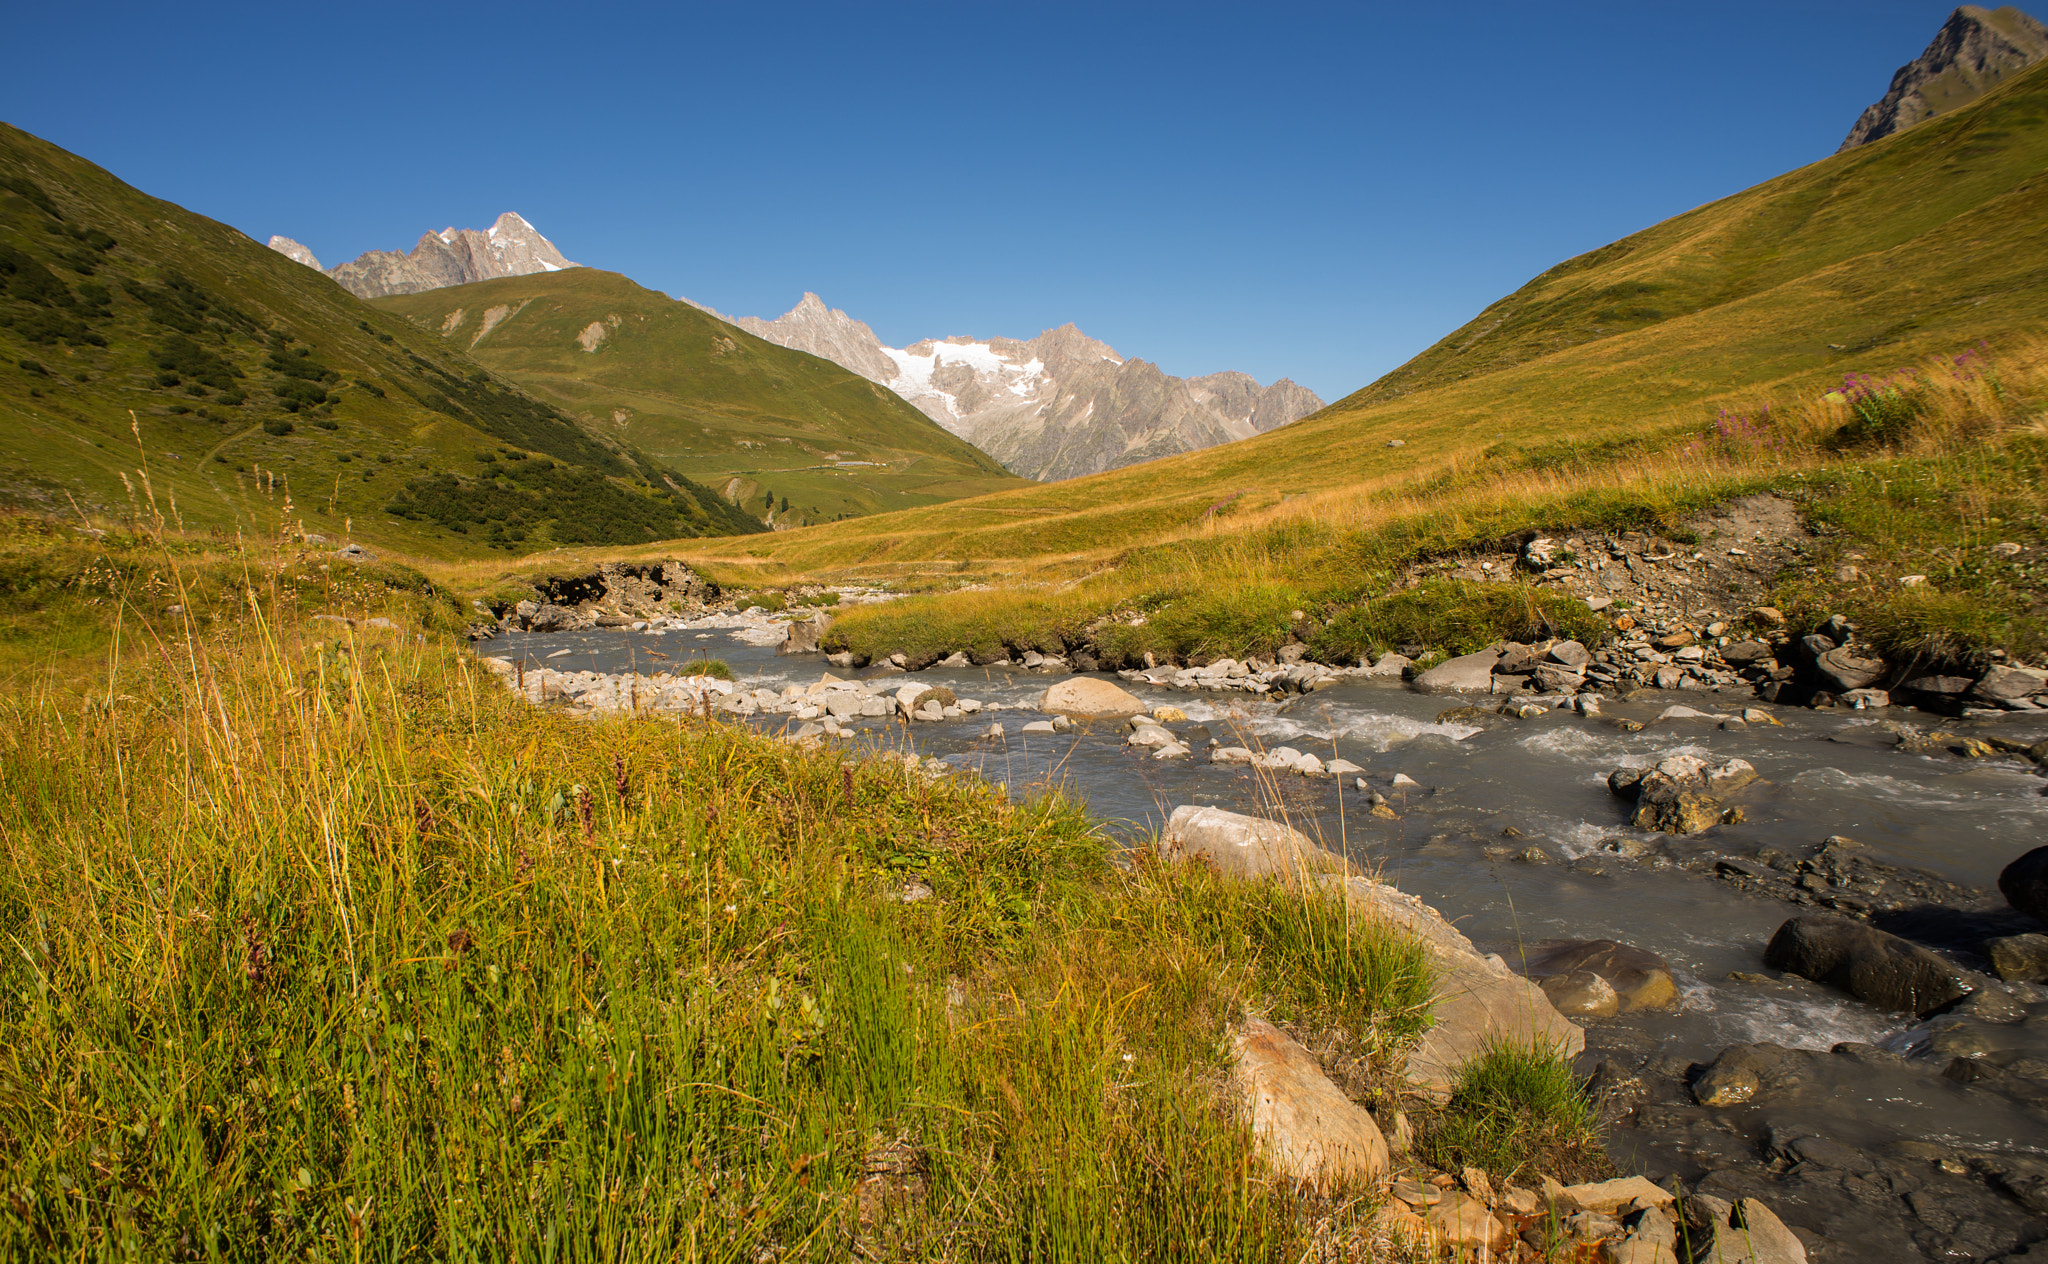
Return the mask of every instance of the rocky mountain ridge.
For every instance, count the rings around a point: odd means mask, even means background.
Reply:
[[[1898,69],[1885,96],[1865,110],[1838,149],[1837,154],[1883,138],[1977,98],[2005,78],[2048,56],[2048,28],[2016,7],[2006,6],[1993,11],[1967,4],[1956,9],[1921,56]]]
[[[1287,378],[1263,386],[1247,374],[1229,371],[1187,379],[1170,376],[1148,361],[1127,359],[1070,323],[1028,339],[950,337],[920,341],[902,349],[885,346],[869,327],[807,292],[796,306],[773,321],[755,317],[719,317],[768,341],[826,358],[890,389],[949,430],[1026,477],[1046,481],[1076,477],[1238,440],[1291,423],[1323,407],[1322,399]]]
[[[569,260],[544,236],[516,212],[505,212],[486,230],[448,228],[423,234],[411,252],[371,251],[333,268],[323,268],[310,249],[288,237],[271,236],[268,246],[304,265],[324,272],[359,297],[368,299],[419,292],[499,278],[557,271],[582,266]]]

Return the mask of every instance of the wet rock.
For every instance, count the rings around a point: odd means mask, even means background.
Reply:
[[[1533,671],[1543,657],[1543,652],[1530,645],[1515,643],[1507,645],[1499,651],[1499,656],[1492,670],[1495,675],[1525,675]]]
[[[1759,1052],[1756,1046],[1736,1045],[1723,1050],[1692,1084],[1693,1098],[1702,1105],[1718,1109],[1756,1101],[1763,1093],[1768,1073],[1776,1065],[1776,1059]]]
[[[1373,1117],[1351,1100],[1324,1074],[1314,1055],[1264,1019],[1249,1019],[1233,1041],[1234,1081],[1255,1134],[1269,1163],[1292,1184],[1327,1194],[1341,1188],[1372,1192],[1386,1184],[1392,1167],[1387,1144]]]
[[[1734,758],[1715,765],[1693,755],[1669,755],[1647,770],[1617,768],[1607,779],[1611,792],[1637,803],[1631,822],[1637,829],[1682,834],[1696,833],[1720,822],[1725,810],[1719,797],[1743,787],[1756,779],[1755,769],[1746,761]]]
[[[2006,866],[1999,878],[1998,888],[2013,908],[2048,925],[2048,845],[2029,851]]]
[[[1719,651],[1723,661],[1734,667],[1744,667],[1774,659],[1772,647],[1766,642],[1749,640],[1730,643]]]
[[[1952,715],[1959,713],[1965,699],[1977,682],[1970,677],[1929,675],[1916,678],[1896,687],[1892,692],[1903,696],[1914,705]]]
[[[1990,939],[1985,943],[1984,950],[1998,979],[2012,982],[2048,982],[2048,934],[2027,934]]]
[[[1595,1017],[1603,1018],[1615,1015],[1620,1009],[1620,998],[1612,985],[1599,975],[1587,970],[1577,970],[1567,973],[1553,974],[1539,978],[1539,986],[1558,1012],[1570,1018]]]
[[[1538,663],[1535,668],[1531,680],[1541,691],[1555,693],[1574,693],[1584,684],[1585,678],[1583,671],[1552,663]]]
[[[1591,972],[1611,986],[1623,1011],[1672,1009],[1678,1005],[1679,994],[1668,964],[1654,953],[1609,939],[1544,941],[1537,945],[1526,963],[1529,975],[1540,980],[1580,972]]]
[[[1796,917],[1781,925],[1766,948],[1765,961],[1770,967],[1842,989],[1873,1005],[1925,1015],[1963,996],[1968,991],[1955,968],[1932,953],[1898,937],[1858,923],[1830,917]]]
[[[1314,873],[1342,872],[1347,866],[1342,858],[1323,849],[1306,835],[1288,825],[1212,807],[1176,806],[1161,837],[1161,854],[1176,860],[1202,859],[1222,873],[1248,877],[1301,878]]]
[[[1046,691],[1039,709],[1046,712],[1084,719],[1119,718],[1144,714],[1149,710],[1143,701],[1109,681],[1092,677],[1076,677],[1056,683]]]

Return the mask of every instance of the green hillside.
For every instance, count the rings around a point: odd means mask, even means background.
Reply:
[[[2048,331],[2048,64],[2042,64],[1969,105],[1881,141],[1812,164],[1556,266],[1385,378],[1302,421],[1252,439],[1086,478],[776,538],[773,556],[798,568],[942,558],[1029,558],[1047,554],[1076,555],[1219,531],[1302,495],[1441,496],[1447,489],[1519,470],[1622,469],[1651,452],[1677,451],[1709,429],[1719,408],[1813,399],[1851,372],[1878,375],[1987,343],[1993,356]],[[722,550],[738,559],[762,555],[758,546]]]
[[[609,272],[580,268],[379,299],[375,305],[414,322],[602,433],[613,434],[764,516],[778,524],[802,525],[939,502],[1027,484],[889,391],[832,362],[766,342],[693,307]]]
[[[116,515],[160,512],[195,527],[275,529],[288,503],[294,525],[426,555],[464,556],[577,544],[615,544],[760,530],[758,522],[612,436],[596,435],[407,322],[369,308],[325,277],[278,255],[231,228],[135,190],[92,163],[0,123],[0,503]]]

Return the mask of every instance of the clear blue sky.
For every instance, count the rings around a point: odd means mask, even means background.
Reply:
[[[730,3],[531,5],[501,2],[469,5],[34,5],[11,10],[0,117],[88,157],[136,186],[264,238],[283,232],[333,264],[370,248],[408,248],[422,232],[521,211],[572,258],[736,314],[776,315],[813,289],[896,344],[948,334],[1027,336],[1063,321],[1179,375],[1237,367],[1265,381],[1290,375],[1331,400],[1368,383],[1551,263],[1831,153],[1860,111],[1929,42],[1951,6],[1886,0],[1847,3],[1053,4]]]

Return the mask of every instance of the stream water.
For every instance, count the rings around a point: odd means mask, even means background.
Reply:
[[[2041,777],[2019,761],[1909,755],[1867,738],[1884,712],[1771,710],[1779,723],[1726,732],[1705,721],[1654,721],[1676,696],[1649,694],[1590,718],[1561,710],[1530,719],[1438,724],[1436,717],[1459,699],[1416,694],[1398,681],[1360,681],[1278,703],[1242,694],[1189,693],[1118,681],[1152,705],[1173,704],[1225,744],[1281,746],[1354,761],[1397,811],[1396,819],[1375,819],[1351,779],[1314,781],[1215,764],[1196,758],[1160,762],[1123,746],[1121,724],[1050,735],[1020,733],[1052,677],[1014,669],[929,670],[913,678],[1005,709],[941,725],[858,720],[878,740],[973,769],[1020,795],[1057,783],[1085,800],[1096,816],[1134,837],[1158,829],[1175,805],[1200,802],[1267,814],[1280,807],[1294,823],[1442,911],[1481,947],[1515,961],[1522,946],[1550,939],[1618,939],[1664,956],[1680,981],[1683,1009],[1590,1021],[1583,1071],[1619,1054],[1672,1066],[1709,1061],[1726,1045],[1761,1041],[1823,1051],[1841,1042],[1893,1043],[1914,1020],[1800,979],[1764,977],[1763,946],[1780,923],[1805,910],[1739,891],[1684,862],[1707,854],[1747,856],[1763,846],[1803,854],[1831,834],[1854,837],[1876,861],[1928,869],[1954,882],[1991,889],[2003,865],[2040,842],[2048,808]],[[1769,1130],[1793,1129],[1863,1148],[1902,1138],[2022,1154],[2048,1154],[2048,1116],[2015,1114],[2008,1099],[1974,1092],[1921,1066],[1875,1068],[1845,1059],[1809,1105],[1728,1115],[1730,1138],[1754,1151]],[[749,688],[814,683],[825,666],[816,656],[781,657],[720,631],[592,632],[507,635],[482,651],[560,670],[647,671],[699,652],[725,660]],[[1647,764],[1677,749],[1748,759],[1764,782],[1741,796],[1747,819],[1686,840],[1634,831],[1604,779],[1617,764]],[[1623,1168],[1692,1178],[1723,1164],[1692,1130],[1618,1129],[1610,1145]],[[2048,739],[2048,713],[1942,725],[1959,733],[1979,724],[2016,740]],[[1534,845],[1550,856],[1548,864],[1516,859]],[[1959,1259],[1921,1244],[1913,1253]],[[1888,713],[1933,727],[1933,717]]]

